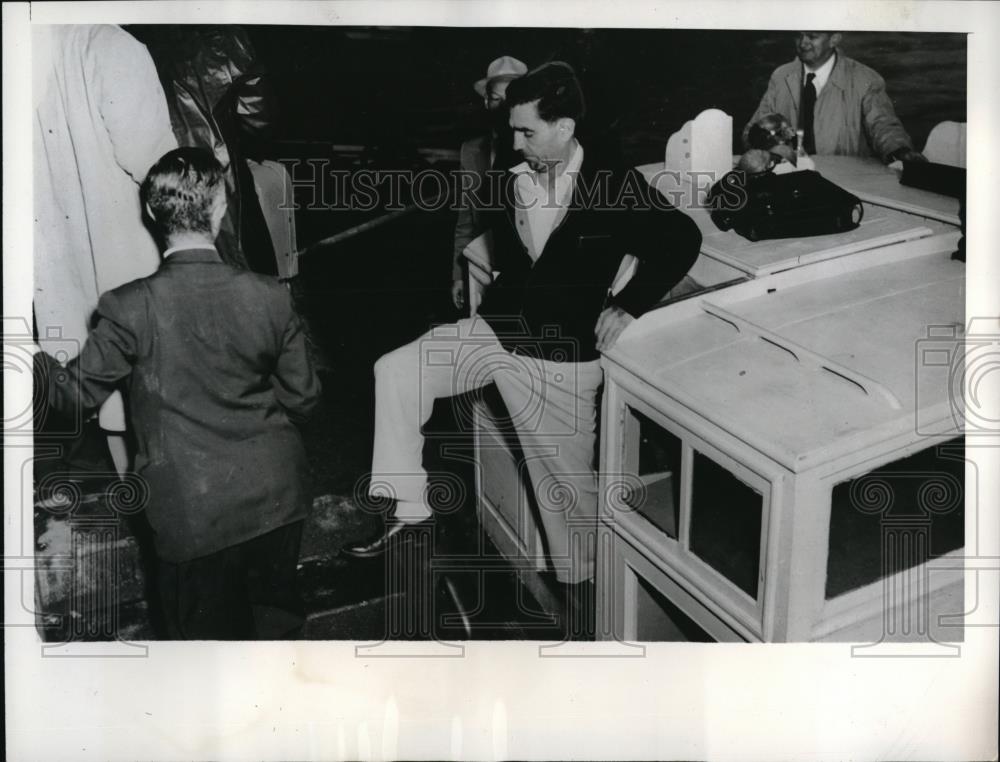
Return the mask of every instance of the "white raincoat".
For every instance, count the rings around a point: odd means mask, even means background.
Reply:
[[[34,307],[40,345],[46,349],[46,339],[57,338],[72,358],[86,340],[88,325],[100,293],[156,271],[159,261],[157,246],[141,219],[139,185],[157,158],[178,145],[171,129],[165,96],[147,48],[118,26],[62,25],[35,27],[33,35],[34,167]],[[118,432],[124,428],[124,413],[119,395],[115,395],[101,408],[101,427]]]

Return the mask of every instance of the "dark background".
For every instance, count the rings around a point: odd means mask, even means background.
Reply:
[[[592,115],[605,122],[618,119],[627,159],[644,164],[661,157],[668,136],[706,107],[719,108],[732,115],[738,128],[753,113],[773,68],[794,58],[793,33],[760,31],[489,28],[337,28],[251,26],[249,30],[259,55],[275,75],[282,116],[276,138],[288,140],[312,140],[356,144],[384,141],[415,147],[457,148],[462,139],[478,131],[482,108],[471,83],[484,76],[489,61],[506,53],[532,66],[557,58],[573,64],[583,80]],[[881,73],[899,114],[919,149],[933,125],[945,119],[966,121],[966,40],[963,34],[911,33],[845,33],[840,49]]]
[[[484,130],[482,103],[471,87],[495,57],[511,54],[532,66],[554,59],[569,61],[580,75],[588,103],[588,128],[596,132],[613,124],[626,160],[636,165],[662,160],[668,136],[707,107],[719,108],[732,115],[736,134],[753,112],[775,67],[794,58],[794,33],[765,31],[251,26],[247,28],[261,64],[269,71],[278,109],[273,141],[262,147],[266,158],[279,159],[291,168],[296,160],[324,159],[334,168],[416,169],[454,164],[461,141]],[[336,244],[317,247],[300,259],[299,301],[322,359],[326,405],[308,435],[319,493],[351,494],[370,465],[373,399],[372,366],[378,356],[420,335],[433,324],[457,318],[449,296],[454,211],[415,212]],[[909,33],[844,33],[842,51],[879,71],[899,114],[918,149],[939,120],[966,120],[966,37],[961,34]],[[339,208],[300,210],[296,214],[300,248],[383,214]],[[129,27],[140,39],[156,32],[156,27]]]

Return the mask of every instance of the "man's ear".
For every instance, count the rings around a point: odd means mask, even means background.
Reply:
[[[151,220],[156,221],[155,216],[149,203],[147,201],[144,206],[145,206],[145,210],[147,214]]]
[[[837,32],[831,33],[830,42],[831,47],[838,47],[841,41],[842,37],[841,33]]]
[[[558,120],[557,125],[560,132],[564,134],[567,139],[573,137],[575,133],[575,120],[568,117],[563,117]]]

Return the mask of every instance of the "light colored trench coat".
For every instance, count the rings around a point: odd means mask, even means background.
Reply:
[[[158,247],[141,220],[139,186],[154,161],[177,145],[171,128],[166,101],[153,63],[145,47],[117,26],[59,25],[33,28],[34,173],[34,311],[41,347],[64,349],[70,358],[79,353],[100,293],[156,271],[159,261]],[[101,426],[112,431],[124,429],[122,400],[111,398],[100,414]]]
[[[883,78],[872,69],[837,52],[836,62],[827,82],[817,97],[814,115],[814,131],[817,155],[874,156],[887,162],[890,154],[901,148],[913,148],[912,142],[895,113],[892,102],[887,95]],[[777,68],[772,74],[767,89],[743,134],[745,142],[749,127],[765,115],[775,113],[785,116],[792,125],[800,125],[799,107],[802,87],[802,64],[797,59]]]

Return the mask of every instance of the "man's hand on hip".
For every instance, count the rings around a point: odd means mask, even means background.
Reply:
[[[597,341],[597,350],[606,351],[612,347],[622,332],[635,318],[621,308],[613,306],[605,309],[600,315],[596,325],[595,333]]]

